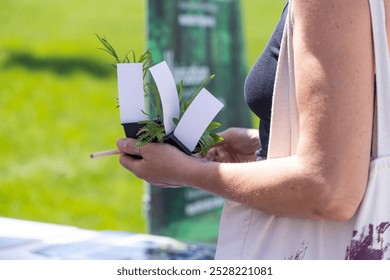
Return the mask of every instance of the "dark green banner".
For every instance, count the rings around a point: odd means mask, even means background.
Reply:
[[[246,72],[245,56],[241,23],[240,0],[148,0],[148,47],[152,52],[155,64],[165,60],[173,73],[176,83],[183,80],[185,92],[190,92],[204,80],[212,74],[217,75],[206,88],[226,105],[216,119],[225,129],[232,126],[251,127],[252,125],[249,111],[244,101],[243,88]],[[220,213],[223,199],[196,189],[189,188],[165,189],[151,186],[149,190],[148,215],[150,233],[164,235],[187,241],[209,242],[214,243],[217,236]]]

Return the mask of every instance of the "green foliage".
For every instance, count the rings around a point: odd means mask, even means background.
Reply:
[[[145,97],[149,100],[154,116],[144,112],[149,118],[149,119],[138,123],[146,125],[138,132],[137,142],[136,145],[141,146],[153,142],[157,142],[162,143],[167,135],[166,134],[163,124],[163,114],[161,100],[157,86],[152,82],[147,81],[146,76],[153,64],[153,56],[149,49],[137,59],[134,51],[132,50],[128,52],[122,60],[118,57],[117,53],[113,47],[108,41],[105,36],[96,35],[103,46],[103,48],[98,48],[104,51],[114,58],[115,64],[109,64],[116,68],[116,63],[133,63],[137,62],[143,64],[143,72]],[[195,151],[195,153],[201,152],[204,157],[212,146],[224,140],[222,137],[212,131],[220,127],[222,125],[217,122],[212,122],[203,134]],[[199,93],[216,75],[211,75],[204,80],[199,86],[195,88],[188,98],[185,99],[183,93],[183,80],[177,86],[178,95],[180,107],[180,119],[187,109]],[[174,118],[174,123],[178,124],[179,120]],[[130,52],[132,55],[132,61],[129,57]]]
[[[143,54],[142,54],[138,61],[138,63],[142,63],[143,65],[143,75],[144,79],[145,79],[148,72],[149,72],[149,68],[153,66],[153,58],[152,54],[150,50],[148,50]],[[133,56],[133,60],[135,63],[135,53],[132,49]],[[126,61],[129,63],[130,63],[130,61]]]
[[[203,134],[200,140],[200,147],[201,151],[200,151],[203,156],[205,156],[212,146],[223,141],[224,140],[221,136],[214,132],[213,131],[221,126],[221,124],[217,122],[211,122]]]
[[[150,82],[146,81],[144,87],[145,91],[145,95],[149,101],[149,102],[151,106],[153,115],[149,115],[150,118],[158,120],[161,124],[163,121],[163,112],[161,100],[159,92],[157,87],[154,82]]]
[[[115,64],[109,64],[111,65],[115,68],[116,68],[116,63],[121,63],[117,54],[115,50],[103,35],[102,37],[97,34],[95,34],[104,47],[105,48],[97,48],[99,49],[106,52],[115,59]],[[128,57],[127,54],[123,62],[125,62],[126,58],[128,61]]]
[[[144,124],[144,127],[139,130],[138,135],[136,146],[140,146],[153,142],[163,143],[164,141],[165,134],[165,130],[163,126],[160,122],[151,120],[146,120],[138,123],[143,124]]]

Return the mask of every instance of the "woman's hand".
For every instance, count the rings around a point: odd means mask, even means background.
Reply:
[[[117,140],[117,146],[121,152],[120,159],[120,164],[138,177],[154,185],[165,187],[180,186],[187,186],[191,184],[191,172],[196,164],[201,162],[205,163],[203,159],[198,156],[189,156],[170,144],[149,143],[140,147],[135,146],[136,139],[130,138],[125,138]],[[224,137],[224,141],[218,144],[211,149],[207,155],[207,160],[222,162],[239,162],[256,161],[255,151],[260,148],[259,141],[258,131],[254,129],[235,128],[231,128],[219,134]],[[142,157],[142,159],[135,159],[129,155],[137,155]]]
[[[185,154],[175,147],[168,144],[151,143],[140,147],[135,147],[136,139],[130,138],[126,138],[117,140],[117,146],[122,153],[120,156],[120,164],[133,173],[139,178],[143,179],[154,185],[165,187],[170,186],[183,186],[187,185],[185,175],[181,170],[191,169],[191,162],[200,160]],[[135,159],[129,155],[137,155],[142,157],[142,159]]]
[[[258,130],[254,129],[238,128],[231,128],[224,131],[220,134],[224,139],[224,141],[214,146],[208,153],[206,157],[208,160],[220,162],[244,162],[255,161],[257,157],[255,153],[260,147],[259,134]]]

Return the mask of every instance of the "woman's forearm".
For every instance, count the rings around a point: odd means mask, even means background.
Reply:
[[[250,205],[267,213],[284,216],[318,219],[347,220],[356,209],[356,202],[346,197],[341,197],[336,190],[337,188],[322,174],[296,156],[249,163],[222,163],[198,161],[192,164],[186,175],[187,183],[228,199]]]

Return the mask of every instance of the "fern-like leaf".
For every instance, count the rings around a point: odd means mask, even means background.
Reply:
[[[164,126],[160,123],[153,120],[147,120],[145,121],[139,122],[140,124],[144,124],[144,126],[139,132],[137,139],[136,145],[138,146],[142,146],[149,143],[153,142],[157,142],[162,143],[165,136],[165,130]]]

